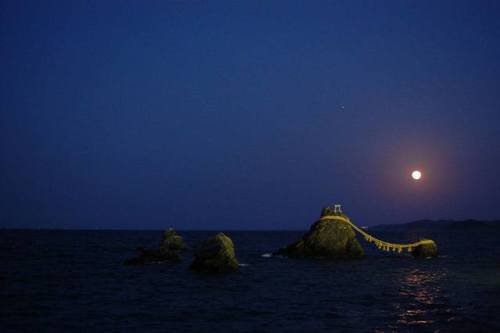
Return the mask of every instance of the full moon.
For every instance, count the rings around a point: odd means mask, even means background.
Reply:
[[[415,170],[411,173],[411,177],[415,180],[420,180],[422,176],[422,174],[419,170]]]

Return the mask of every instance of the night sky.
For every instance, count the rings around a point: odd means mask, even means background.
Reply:
[[[226,1],[0,1],[0,228],[37,228],[162,229],[172,226],[181,229],[306,229],[318,216],[322,206],[338,202],[358,226],[407,222],[419,219],[500,219],[500,1]],[[423,179],[416,183],[410,176],[412,169],[422,169]]]

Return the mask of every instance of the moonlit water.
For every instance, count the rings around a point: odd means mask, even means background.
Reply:
[[[161,231],[4,231],[0,232],[0,250],[2,261],[0,272],[1,332],[18,331],[159,331],[230,332],[372,331],[449,332],[494,331],[500,329],[496,317],[500,311],[500,286],[499,271],[500,245],[497,240],[499,232],[463,231],[437,232],[428,236],[437,241],[441,254],[436,260],[415,260],[411,257],[381,253],[362,242],[368,256],[364,260],[339,262],[295,260],[268,255],[278,248],[298,238],[302,232],[226,232],[232,237],[241,266],[239,273],[225,276],[206,276],[194,274],[188,270],[192,255],[191,250],[183,254],[184,260],[179,264],[124,267],[122,261],[134,255],[136,246],[156,246],[161,238]],[[190,246],[215,232],[180,232]],[[378,232],[380,238],[404,241],[408,236],[402,231],[396,233]]]

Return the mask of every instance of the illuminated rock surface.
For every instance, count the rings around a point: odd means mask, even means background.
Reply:
[[[160,244],[159,249],[151,249],[137,248],[140,253],[136,258],[129,259],[124,262],[125,265],[140,265],[158,263],[173,262],[177,262],[181,260],[180,251],[185,248],[185,245],[182,237],[176,233],[174,229],[170,228],[164,232],[163,238]]]
[[[203,242],[200,247],[196,251],[194,260],[190,267],[194,271],[205,273],[226,273],[233,272],[238,270],[238,262],[235,255],[234,245],[231,239],[223,233],[220,233],[215,236]]]
[[[437,246],[435,242],[429,240],[430,242],[423,244],[419,245],[412,251],[412,255],[417,258],[432,258],[437,257],[438,253],[438,251]]]
[[[361,246],[355,237],[355,231],[346,223],[342,221],[331,219],[321,220],[313,224],[310,229],[301,239],[278,251],[277,254],[297,258],[317,258],[340,259],[352,259],[364,257],[364,252]],[[322,216],[332,215],[328,207],[322,210]]]

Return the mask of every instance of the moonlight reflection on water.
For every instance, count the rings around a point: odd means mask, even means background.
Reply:
[[[397,322],[399,324],[414,326],[434,324],[435,320],[431,320],[428,318],[442,318],[448,321],[453,319],[449,317],[451,310],[447,306],[447,302],[440,286],[443,280],[447,275],[443,272],[431,272],[420,269],[413,269],[403,276],[399,295],[408,299],[407,303],[399,309],[400,311],[399,318]],[[445,315],[443,316],[434,316],[437,314]],[[432,312],[433,316],[428,315]]]

